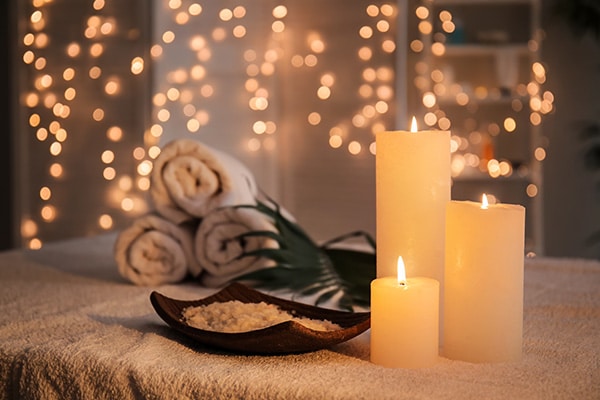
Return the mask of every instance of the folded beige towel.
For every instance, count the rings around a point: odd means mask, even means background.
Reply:
[[[203,270],[201,277],[202,284],[209,287],[219,287],[244,274],[260,269],[275,265],[272,261],[263,257],[251,256],[241,256],[245,253],[261,249],[278,249],[278,243],[271,238],[264,236],[239,236],[252,231],[277,231],[269,217],[253,208],[241,207],[228,207],[215,210],[206,216],[199,225],[195,238],[195,251],[196,257]]]
[[[191,139],[176,139],[163,147],[160,154],[154,162],[150,192],[156,209],[163,216],[177,224],[187,220],[204,217],[208,212],[218,207],[242,204],[254,204],[257,191],[256,185],[253,175],[242,163],[230,156]]]
[[[177,225],[159,216],[149,214],[134,221],[130,227],[120,232],[115,244],[114,251],[119,273],[125,278],[138,285],[154,286],[169,283],[174,283],[182,281],[188,273],[200,274],[201,268],[193,256],[193,237],[195,228],[192,224],[182,225]]]

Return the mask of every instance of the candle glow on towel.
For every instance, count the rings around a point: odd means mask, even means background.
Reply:
[[[438,356],[439,334],[439,282],[433,279],[422,277],[407,278],[402,257],[399,257],[397,263],[397,276],[390,276],[373,280],[371,284],[371,352],[370,358],[373,363],[390,368],[418,368],[431,366],[437,362]]]
[[[525,208],[519,205],[497,204],[487,204],[487,196],[483,195],[481,203],[466,201],[450,201],[447,210],[445,281],[443,335],[443,354],[448,358],[474,362],[493,362],[516,361],[520,359],[522,350],[524,239]]]

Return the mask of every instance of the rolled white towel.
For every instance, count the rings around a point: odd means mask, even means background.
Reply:
[[[252,173],[237,159],[194,140],[188,139],[177,139],[164,146],[154,163],[152,174],[152,182],[150,191],[156,210],[166,218],[174,222],[178,223],[195,218],[201,218],[217,207],[244,204],[254,204],[257,193],[257,187]]]
[[[272,221],[268,216],[252,208],[242,207],[228,207],[215,210],[208,214],[201,222],[196,233],[194,250],[198,261],[203,270],[200,279],[203,285],[210,287],[219,287],[244,274],[275,265],[272,260],[257,256],[241,256],[246,253],[261,249],[275,249],[279,247],[277,241],[267,236],[251,236],[241,237],[239,236],[252,231],[269,231],[277,233],[277,230]]]
[[[194,275],[201,273],[201,268],[195,259],[193,252],[193,237],[196,227],[191,224],[177,225],[157,215],[149,214],[135,220],[131,226],[120,232],[115,243],[114,251],[119,273],[125,278],[138,285],[154,286],[182,281],[190,271]]]

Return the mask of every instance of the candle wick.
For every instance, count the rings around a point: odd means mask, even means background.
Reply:
[[[406,281],[400,281],[398,282],[400,286],[406,286]]]

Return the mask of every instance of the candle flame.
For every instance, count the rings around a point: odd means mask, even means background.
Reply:
[[[402,256],[398,256],[397,267],[397,275],[398,285],[402,286],[406,285],[406,276],[405,265]]]
[[[484,193],[482,196],[481,209],[488,209],[488,199],[486,194]]]
[[[415,116],[413,116],[411,122],[411,126],[410,131],[416,133],[418,129],[417,124],[417,122]]]

